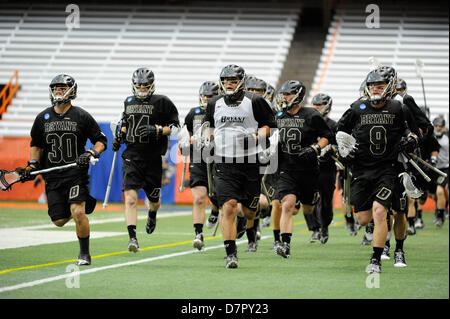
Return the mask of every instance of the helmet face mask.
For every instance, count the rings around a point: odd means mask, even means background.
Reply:
[[[322,93],[320,93],[313,97],[312,102],[313,106],[324,116],[328,114],[331,111],[332,101],[331,97],[329,95]]]
[[[132,92],[135,97],[141,99],[146,99],[154,93],[155,89],[154,79],[154,75],[152,71],[146,68],[139,68],[133,73],[132,80]]]
[[[397,76],[395,70],[391,67],[386,67],[382,66],[372,71],[367,75],[365,89],[365,93],[368,97],[372,104],[376,106],[383,103],[387,99],[392,98],[396,93],[395,89],[397,81]],[[376,89],[376,93],[372,92]],[[384,89],[380,90],[381,86]],[[384,87],[383,82],[385,85]]]
[[[396,93],[402,96],[403,97],[407,92],[407,85],[405,81],[403,79],[399,78],[397,79],[396,88]]]
[[[283,84],[278,93],[283,95],[282,100],[283,100],[282,107],[284,109],[289,110],[303,102],[306,92],[306,88],[303,83],[298,81],[292,80],[288,80]]]
[[[60,74],[53,78],[49,86],[49,97],[51,102],[53,106],[57,106],[62,105],[67,103],[71,100],[75,99],[77,94],[77,85],[74,78],[68,75],[64,74]]]
[[[264,81],[255,77],[252,77],[248,76],[245,83],[246,87],[247,92],[248,91],[264,97],[267,91],[267,83]]]
[[[237,96],[241,92],[245,89],[245,72],[243,68],[236,65],[228,65],[221,70],[220,77],[219,86],[221,93],[232,98]]]

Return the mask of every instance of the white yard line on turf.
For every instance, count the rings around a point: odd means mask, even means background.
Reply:
[[[10,291],[17,290],[23,288],[38,286],[39,285],[73,277],[81,275],[93,273],[105,270],[118,268],[133,265],[149,262],[181,256],[200,252],[197,250],[191,250],[187,251],[169,254],[155,257],[147,258],[135,261],[117,264],[84,270],[78,272],[74,272],[68,273],[61,275],[23,283],[11,286],[0,287],[0,293]],[[220,248],[224,248],[223,244],[219,245],[205,248],[205,251]],[[247,240],[243,240],[236,242],[236,246],[247,242]],[[273,237],[271,236],[262,236],[261,239],[262,240]]]

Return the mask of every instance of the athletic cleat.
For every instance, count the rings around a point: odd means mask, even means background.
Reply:
[[[358,230],[355,223],[351,223],[353,224],[349,225],[349,230],[350,236],[357,236],[358,232]]]
[[[371,245],[372,240],[369,240],[366,235],[366,233],[363,237],[363,239],[361,243],[361,245],[366,246]]]
[[[200,251],[204,250],[205,245],[203,239],[203,235],[201,232],[199,235],[198,233],[193,241],[193,247],[199,250]]]
[[[414,225],[416,229],[423,229],[424,227],[423,220],[421,218],[417,218],[416,222],[415,220],[415,225]]]
[[[320,241],[321,235],[319,231],[315,230],[312,235],[309,241],[311,243],[317,242]]]
[[[405,258],[405,255],[403,251],[395,251],[394,256],[394,267],[402,267],[402,268],[407,266]]]
[[[270,226],[271,222],[271,218],[272,217],[268,216],[264,218],[261,224],[261,228],[266,228]]]
[[[407,235],[414,235],[416,234],[416,230],[415,227],[411,226],[410,225],[407,229]]]
[[[386,245],[385,244],[382,255],[381,256],[381,260],[390,260],[390,246]]]
[[[236,234],[237,239],[239,239],[245,234],[246,230],[246,222],[247,222],[246,218],[238,216],[237,217],[237,223],[236,221],[237,229],[237,236]]]
[[[237,254],[226,255],[226,268],[238,268],[238,259],[236,255]]]
[[[248,244],[248,248],[244,251],[247,252],[256,252],[257,250],[257,242],[249,242]]]
[[[370,261],[370,263],[366,268],[366,273],[370,274],[377,273],[381,273],[381,262],[376,259],[372,258]]]
[[[436,217],[436,220],[435,225],[439,228],[441,228],[444,224],[444,219],[438,217],[437,219]]]
[[[323,227],[321,230],[320,238],[320,242],[323,244],[325,244],[328,240],[329,236],[328,229],[327,227]]]
[[[261,240],[261,236],[262,238],[261,233],[261,232],[259,228],[259,226],[256,232],[256,240]]]
[[[88,254],[80,254],[76,263],[74,263],[78,266],[84,266],[91,265],[91,256]]]
[[[154,218],[150,218],[152,217],[148,216],[147,221],[146,227],[146,231],[149,235],[150,234],[155,230],[156,224],[156,217]]]
[[[211,214],[207,220],[206,222],[206,226],[209,230],[210,229],[215,226],[218,221],[218,216],[215,216]]]
[[[278,245],[279,247],[282,243],[279,241],[274,241],[273,245],[271,249],[272,250],[277,251]]]
[[[136,253],[136,252],[140,251],[139,245],[137,240],[136,238],[132,238],[129,240],[128,247],[128,251]]]
[[[290,258],[290,245],[289,243],[283,242],[282,244],[277,247],[277,251],[276,251],[278,255],[282,256],[284,258]]]

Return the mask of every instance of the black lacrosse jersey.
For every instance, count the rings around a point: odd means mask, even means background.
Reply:
[[[184,122],[187,128],[187,129],[191,136],[197,133],[199,133],[198,131],[201,127],[204,122],[205,122],[206,114],[206,109],[202,109],[201,107],[193,107],[195,108],[191,108],[185,118],[185,122]],[[191,164],[193,161],[193,144],[191,144],[190,147],[190,158]],[[201,158],[201,154],[200,154],[196,157],[196,161],[198,156],[199,161]],[[199,150],[195,150],[196,152]]]
[[[178,110],[169,98],[163,95],[158,95],[152,94],[149,98],[142,100],[132,96],[127,97],[124,102],[124,116],[126,123],[127,130],[125,142],[127,147],[122,156],[124,158],[139,160],[147,160],[153,157],[164,155],[168,147],[168,136],[161,136],[156,139],[148,136],[141,136],[137,133],[140,126],[145,125],[175,126],[179,127]]]
[[[405,105],[417,124],[417,125],[424,133],[433,133],[434,128],[432,124],[425,114],[417,105],[413,97],[407,94],[405,94],[402,98],[401,96],[396,94],[395,99],[400,101],[401,102]]]
[[[313,168],[317,168],[317,161],[313,162],[305,162],[300,160],[299,155],[302,149],[315,143],[322,137],[327,138],[330,143],[333,139],[333,134],[322,115],[316,109],[309,107],[301,107],[296,114],[291,114],[284,110],[276,114],[276,121],[279,132],[279,156],[280,168],[286,170],[308,170]]]
[[[398,156],[401,138],[409,132],[402,106],[400,101],[389,99],[384,107],[376,109],[372,107],[369,100],[358,100],[351,104],[350,108],[346,111],[338,122],[338,131],[343,131],[351,135],[355,138],[358,145],[358,149],[355,154],[355,159],[353,163],[354,167],[364,167],[368,168],[380,166],[386,163],[396,163]]]
[[[31,130],[31,141],[30,146],[34,146],[43,149],[43,153],[40,160],[41,168],[49,168],[74,163],[77,157],[84,153],[87,140],[88,139],[94,144],[101,141],[107,147],[107,139],[92,116],[86,111],[80,107],[72,105],[65,114],[60,114],[56,113],[53,107],[49,107],[37,115]],[[46,181],[59,180],[63,178],[76,176],[81,173],[87,173],[88,169],[81,169],[75,168],[45,174]]]
[[[332,133],[332,137],[333,138],[329,139],[329,144],[333,144],[336,145],[335,135],[337,131],[337,122],[328,117],[324,117],[325,121],[327,125],[330,129]],[[325,170],[329,171],[333,171],[336,169],[336,165],[334,160],[330,158],[326,161],[321,161],[320,163],[320,167],[321,171]]]

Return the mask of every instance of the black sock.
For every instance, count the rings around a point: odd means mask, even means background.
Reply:
[[[219,211],[217,210],[211,210],[211,215],[216,216],[214,217],[218,217],[219,213]]]
[[[153,219],[154,218],[156,217],[157,211],[155,211],[149,210],[148,212],[148,216]]]
[[[274,229],[273,232],[274,237],[274,241],[280,241],[280,230],[278,229],[279,230]]]
[[[229,255],[237,253],[236,248],[236,242],[233,240],[226,240],[225,239],[224,244],[226,250],[226,254]]]
[[[194,225],[195,233],[196,235],[202,233],[203,231],[203,224],[197,223],[195,224]]]
[[[292,233],[283,233],[281,234],[282,242],[286,242],[286,243],[290,244],[291,240]]]
[[[80,248],[80,254],[89,254],[89,236],[85,238],[82,238],[78,237]]]
[[[414,227],[414,217],[408,217],[407,219],[410,227]]]
[[[248,240],[249,244],[251,242],[256,242],[256,229],[254,225],[252,228],[248,228],[246,229],[246,233]]]
[[[422,218],[422,210],[417,210],[417,218],[423,219]]]
[[[130,239],[135,238],[136,238],[136,225],[131,225],[127,226],[127,227]]]
[[[381,256],[384,248],[377,247],[373,247],[373,250],[372,259],[375,259],[379,261],[381,260]]]
[[[346,214],[345,216],[346,222],[350,223],[354,223],[354,221],[355,223],[354,218],[352,214],[349,218]]]
[[[441,219],[444,219],[444,213],[445,209],[438,209],[437,212],[437,217]]]
[[[260,222],[260,218],[255,218],[254,221],[254,226],[253,226],[257,232],[257,230]]]
[[[385,243],[385,247],[386,246],[390,247],[390,242],[388,239]]]
[[[396,239],[396,247],[395,251],[403,251],[403,247],[404,239],[398,240],[400,239]]]

